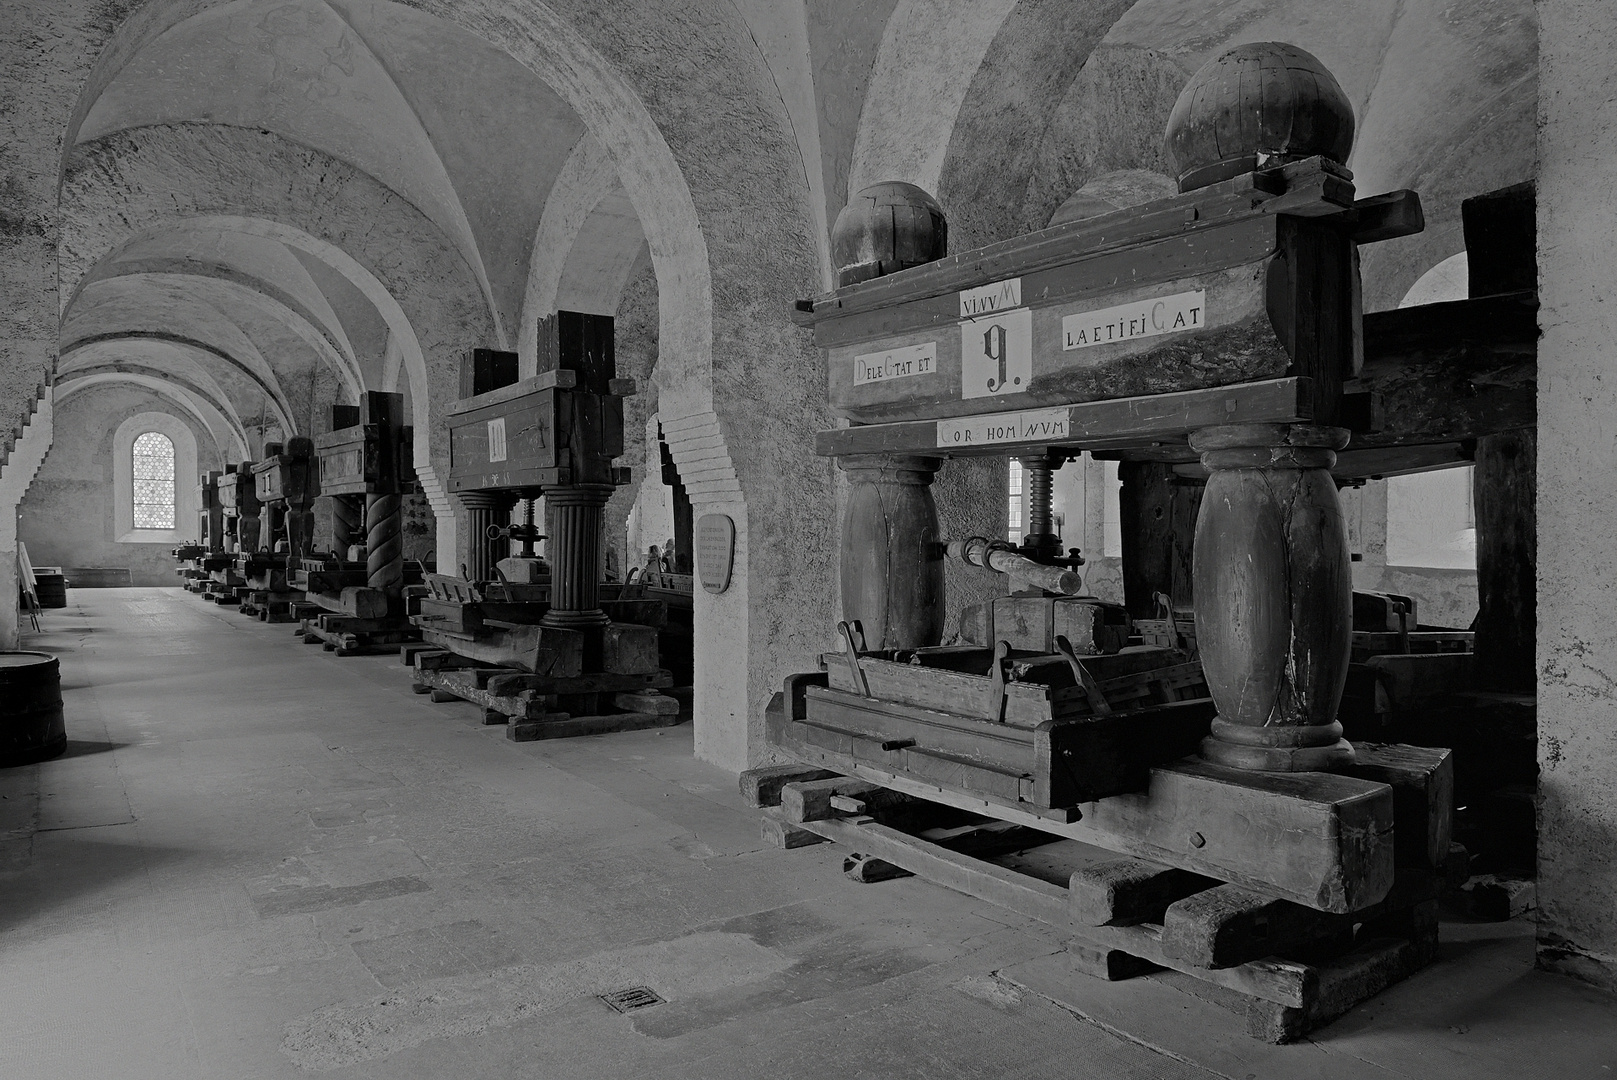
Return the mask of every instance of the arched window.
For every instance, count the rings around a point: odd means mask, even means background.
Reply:
[[[134,528],[168,530],[176,529],[176,509],[175,446],[168,437],[158,431],[147,431],[137,437],[132,444],[132,519]]]

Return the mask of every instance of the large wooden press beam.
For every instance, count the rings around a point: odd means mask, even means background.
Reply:
[[[944,456],[1000,455],[1038,451],[1050,446],[1070,445],[1076,448],[1146,446],[1165,440],[1181,439],[1190,431],[1215,425],[1307,422],[1312,417],[1310,380],[1300,376],[1205,389],[1095,401],[1057,407],[944,419],[861,425],[821,432],[816,435],[816,452],[823,456],[870,454],[902,454]]]

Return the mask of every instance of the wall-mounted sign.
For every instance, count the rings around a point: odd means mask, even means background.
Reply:
[[[1018,277],[963,291],[958,293],[961,318],[976,318],[1022,306],[1022,280]]]
[[[936,443],[939,448],[962,448],[993,444],[1035,443],[1067,438],[1069,433],[1069,410],[1064,407],[937,420]]]
[[[1027,392],[1032,374],[1032,312],[1025,307],[960,323],[961,345],[962,397],[966,399]]]
[[[853,382],[857,385],[935,373],[937,369],[937,342],[927,342],[876,353],[858,355],[854,357]]]
[[[1204,329],[1206,325],[1206,291],[1181,293],[1067,316],[1062,319],[1063,350],[1067,351],[1173,333]]]
[[[698,576],[704,589],[711,593],[723,593],[729,586],[733,567],[735,530],[734,521],[728,515],[714,513],[703,515],[696,523],[696,559]]]

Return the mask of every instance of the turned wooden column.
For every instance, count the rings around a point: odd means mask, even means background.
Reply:
[[[1345,429],[1296,425],[1233,425],[1200,430],[1190,440],[1210,472],[1195,532],[1193,571],[1200,658],[1218,713],[1201,753],[1209,761],[1242,769],[1283,772],[1321,770],[1353,760],[1353,751],[1335,718],[1344,685],[1351,648],[1352,580],[1344,515],[1330,469],[1349,436]]]
[[[839,459],[851,485],[842,531],[841,568],[843,618],[861,622],[869,649],[915,648],[940,644],[944,623],[944,551],[931,483],[942,462],[938,458],[894,455],[858,455]]]
[[[501,557],[500,546],[506,543],[497,536],[489,536],[490,528],[508,529],[510,509],[514,501],[512,497],[497,492],[469,491],[457,494],[468,515],[465,573],[469,580],[476,582],[492,580],[495,575],[495,565]]]
[[[542,625],[571,629],[590,629],[604,627],[610,620],[600,607],[599,588],[601,577],[601,539],[604,508],[615,488],[609,484],[582,484],[545,490],[549,563],[551,571],[550,607],[541,620]]]

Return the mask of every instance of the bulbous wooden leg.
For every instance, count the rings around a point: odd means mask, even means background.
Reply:
[[[944,567],[938,515],[930,484],[942,462],[936,458],[889,455],[861,455],[842,458],[839,463],[852,482],[842,530],[841,583],[844,619],[861,623],[869,649],[915,648],[940,644],[944,623]]]
[[[1348,437],[1347,430],[1312,426],[1234,425],[1198,431],[1190,440],[1210,474],[1197,521],[1193,560],[1194,590],[1201,661],[1219,714],[1201,752],[1208,761],[1241,769],[1290,772],[1327,769],[1352,760],[1353,751],[1336,719],[1351,650],[1352,586],[1345,520],[1330,469]]]

